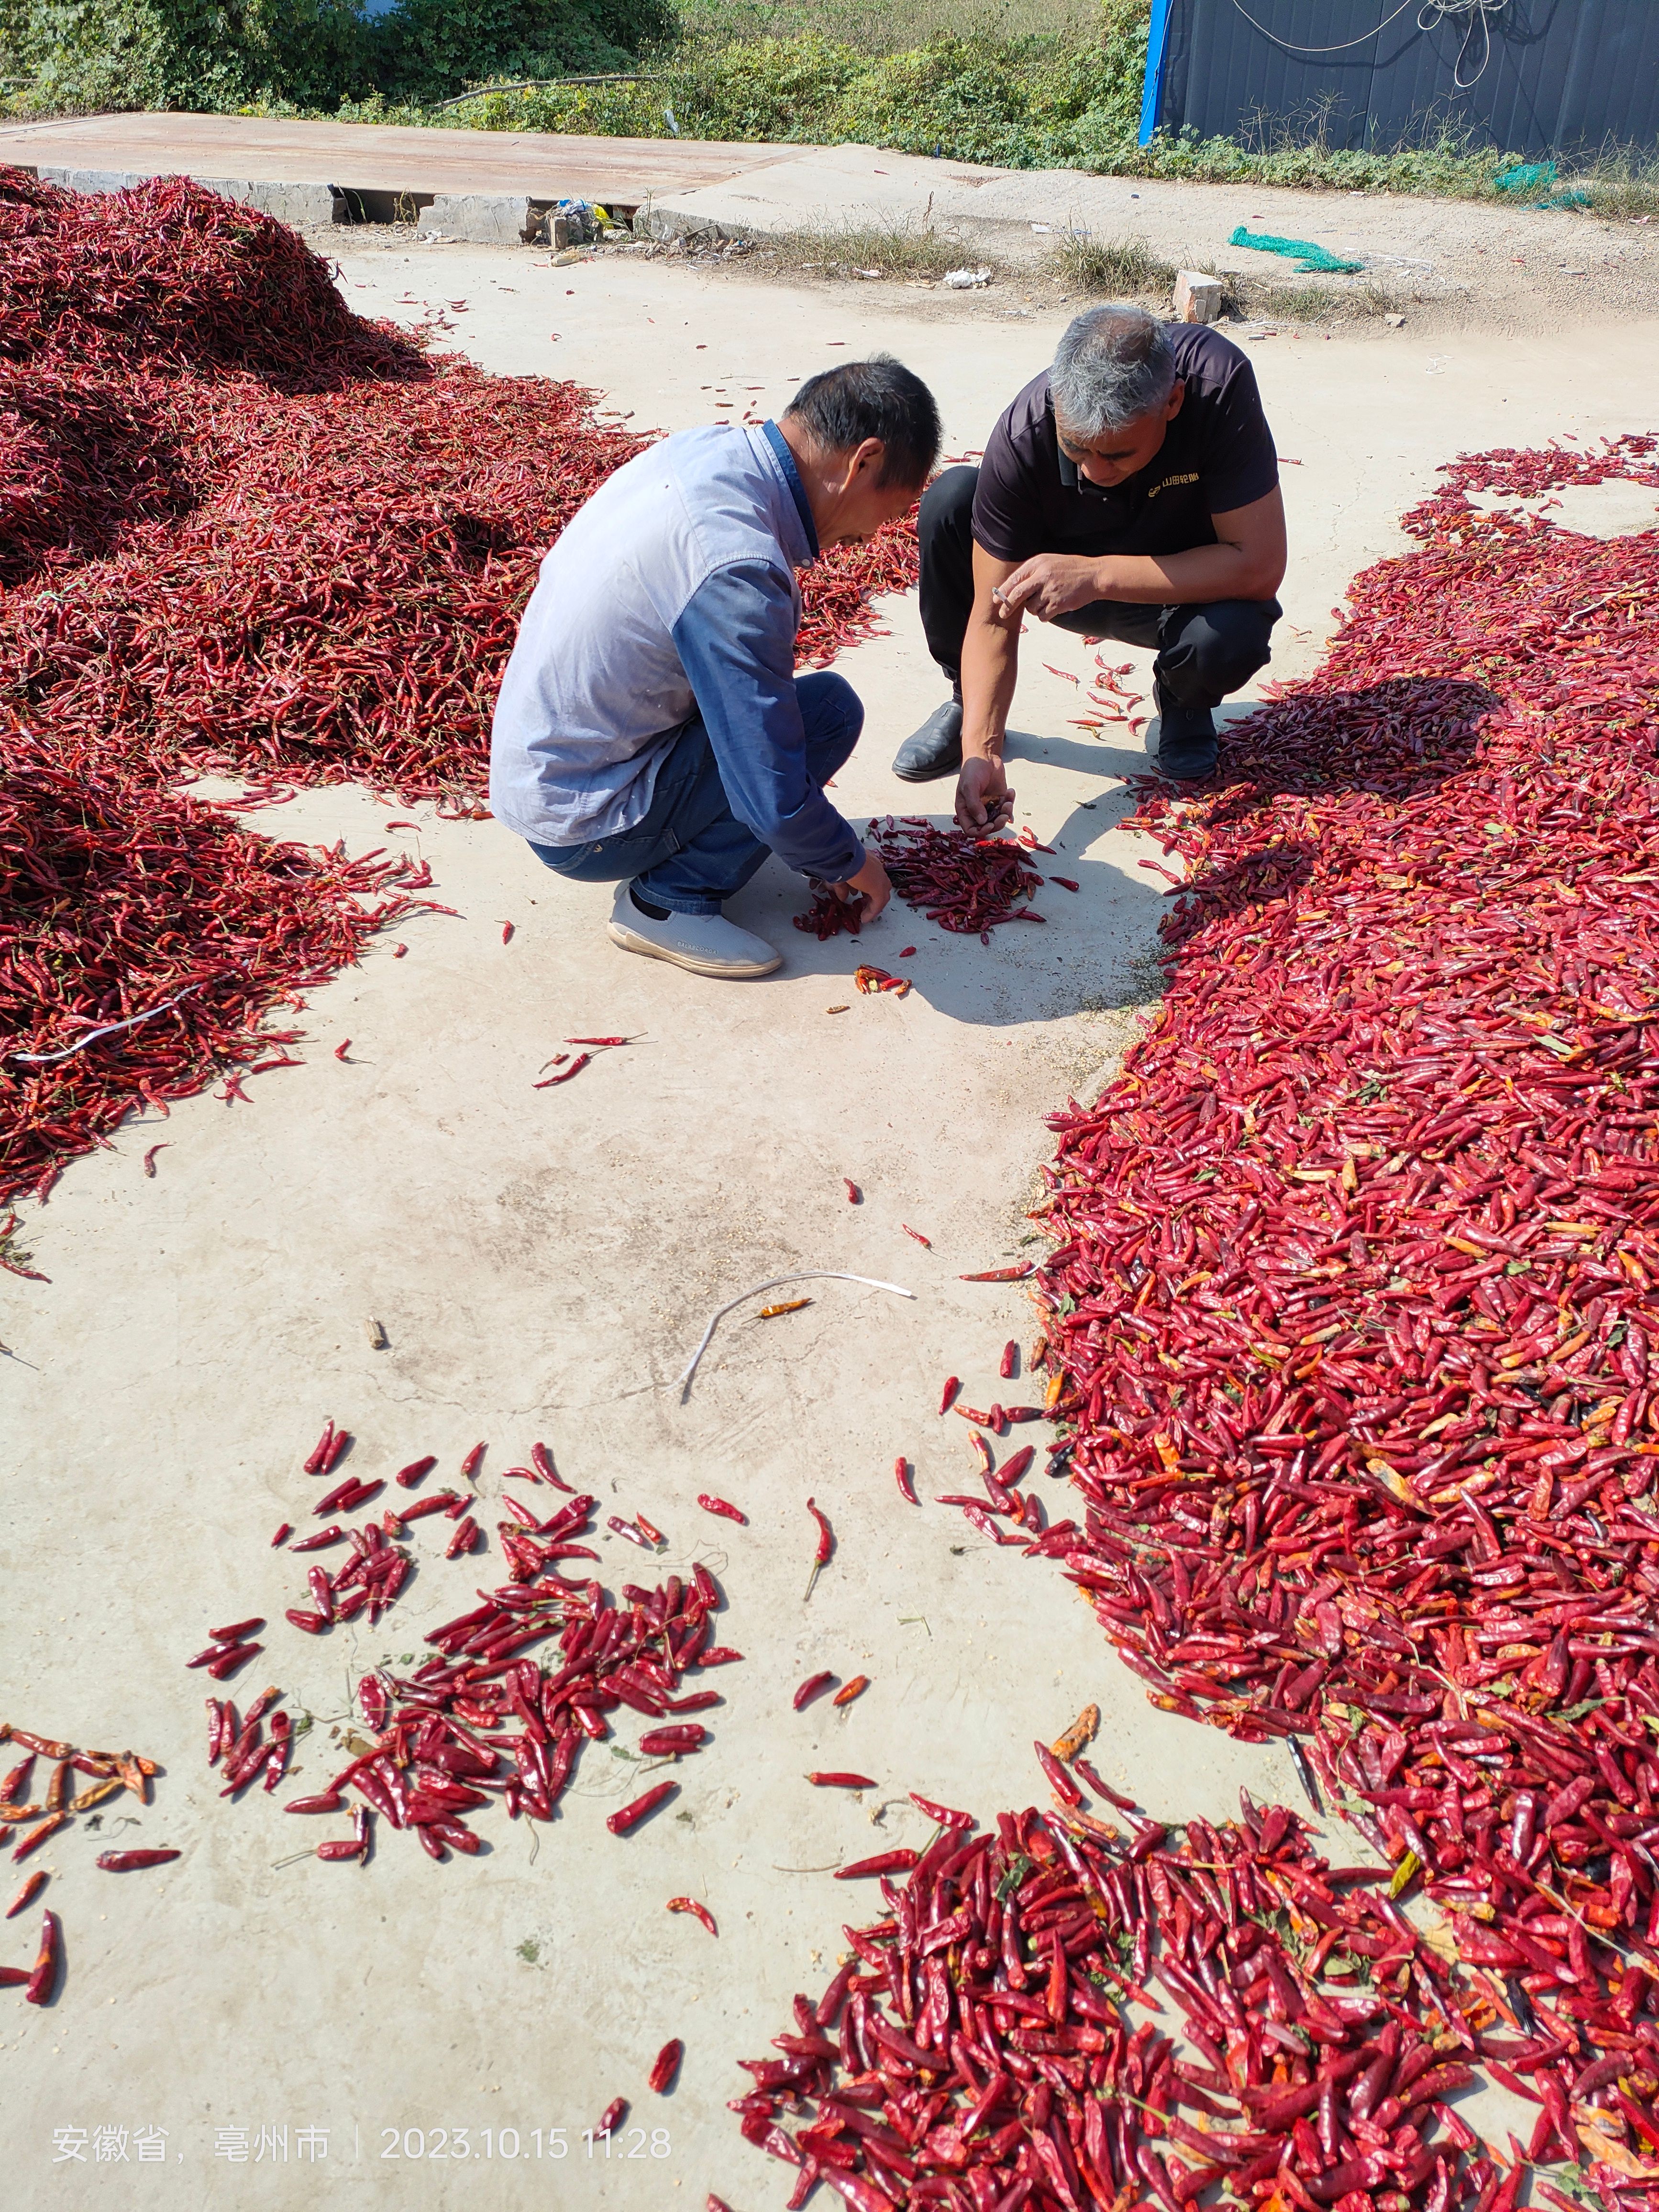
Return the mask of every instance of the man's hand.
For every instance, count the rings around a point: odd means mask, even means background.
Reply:
[[[868,922],[879,916],[891,899],[891,885],[880,855],[872,848],[868,848],[863,866],[849,878],[831,887],[838,897],[849,903],[862,898],[864,908],[860,921]]]
[[[1097,583],[1097,562],[1084,556],[1042,554],[1026,560],[992,590],[1002,620],[1016,624],[1024,613],[1048,621],[1091,603],[1101,596]]]
[[[1006,825],[1011,818],[1014,794],[1007,787],[1003,764],[1000,758],[970,756],[963,759],[956,796],[955,819],[958,828],[988,835]]]

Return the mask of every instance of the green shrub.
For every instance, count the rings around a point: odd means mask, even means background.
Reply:
[[[0,73],[14,88],[4,106],[23,113],[83,112],[137,108],[222,111],[253,106],[268,112],[319,113],[378,96],[412,104],[437,101],[483,78],[632,67],[641,45],[672,37],[676,23],[668,0],[409,0],[389,14],[370,20],[357,0],[0,0]]]

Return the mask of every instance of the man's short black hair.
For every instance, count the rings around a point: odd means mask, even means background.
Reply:
[[[806,380],[786,411],[802,424],[817,447],[834,453],[849,452],[867,439],[879,439],[886,450],[878,483],[921,484],[931,474],[938,459],[942,434],[937,404],[923,380],[889,355],[878,355],[868,359],[839,364]]]

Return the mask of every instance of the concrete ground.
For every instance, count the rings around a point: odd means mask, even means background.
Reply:
[[[50,2010],[0,2000],[0,2142],[17,2206],[570,2208],[781,2207],[789,2185],[725,2111],[803,1990],[816,1996],[874,1896],[830,1875],[848,1857],[924,1836],[908,1787],[990,1815],[1041,1790],[1030,1746],[1099,1702],[1101,1768],[1159,1816],[1227,1815],[1239,1790],[1298,1802],[1288,1761],[1154,1711],[1056,1571],[982,1543],[951,1510],[902,1502],[890,1468],[908,1455],[924,1500],[964,1483],[969,1430],[935,1411],[946,1373],[983,1404],[1005,1340],[1033,1333],[1021,1291],[957,1278],[1038,1250],[1023,1214],[1051,1143],[1042,1117],[1106,1079],[1152,988],[1157,849],[1120,828],[1138,749],[1074,729],[1088,649],[1053,631],[1029,638],[1012,747],[1020,812],[1083,890],[1041,894],[1048,923],[963,943],[896,905],[862,940],[821,945],[790,929],[804,887],[769,863],[734,909],[785,950],[782,971],[752,987],[708,983],[615,951],[602,933],[610,892],[559,883],[504,830],[331,789],[248,817],[267,835],[419,851],[456,917],[411,921],[294,1016],[305,1065],[252,1079],[247,1107],[202,1096],[73,1165],[23,1231],[48,1284],[0,1275],[0,1421],[10,1477],[0,1559],[6,1717],[42,1731],[152,1753],[164,1770],[137,1825],[69,1829],[39,1854],[67,1934],[68,1976]],[[487,1854],[439,1868],[384,1827],[367,1872],[298,1856],[343,1822],[286,1819],[280,1803],[336,1768],[350,1681],[500,1578],[496,1556],[445,1565],[431,1521],[412,1533],[422,1571],[382,1629],[310,1640],[283,1620],[303,1577],[269,1541],[316,1493],[300,1465],[326,1416],[356,1433],[351,1467],[370,1478],[434,1451],[444,1481],[483,1437],[485,1514],[538,1437],[606,1514],[643,1510],[668,1536],[659,1565],[605,1534],[599,1572],[611,1589],[707,1559],[727,1593],[713,1742],[678,1771],[679,1800],[623,1842],[604,1827],[635,1770],[599,1745],[546,1832],[486,1814]],[[380,245],[343,257],[350,304],[407,319],[449,302],[452,340],[490,369],[575,376],[664,429],[781,404],[805,373],[885,344],[935,385],[953,453],[981,446],[1000,406],[1048,357],[1060,319],[914,318],[874,293],[743,287],[666,264]],[[1655,328],[1634,321],[1598,334],[1593,377],[1575,336],[1279,339],[1254,356],[1283,455],[1293,552],[1274,674],[1308,669],[1353,572],[1402,544],[1395,520],[1459,449],[1648,426]],[[318,1723],[283,1791],[228,1805],[204,1761],[201,1678],[183,1667],[213,1624],[258,1612],[272,1623],[240,1701],[270,1680]],[[868,702],[866,735],[836,794],[849,813],[945,811],[948,789],[898,786],[888,760],[940,695],[908,599],[841,665]],[[826,1281],[794,1316],[724,1322],[686,1405],[673,1383],[712,1310],[750,1285],[800,1268],[842,1268],[906,1285],[914,1300]],[[531,1088],[562,1038],[601,1031],[637,1037],[559,1090]],[[857,1704],[792,1711],[793,1686],[820,1668],[872,1680]],[[181,1847],[170,1869],[112,1878],[91,1865],[109,1840]],[[807,1604],[810,1493],[831,1516],[839,1548]],[[643,2133],[591,2151],[581,2134],[621,2094]],[[860,958],[910,975],[910,996],[860,997],[849,980]],[[672,2096],[646,2089],[652,2056],[676,2034],[687,2048]],[[878,1777],[862,1798],[806,1785],[820,1765]],[[0,1928],[0,1960],[32,1954],[34,1911]],[[710,1906],[719,1939],[663,1906],[684,1893]],[[705,1488],[748,1512],[741,1529],[699,1512]],[[1612,515],[1650,520],[1652,494]],[[1037,1476],[1053,1518],[1067,1495]]]

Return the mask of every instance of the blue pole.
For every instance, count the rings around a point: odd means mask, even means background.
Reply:
[[[1152,0],[1138,143],[1142,146],[1148,144],[1158,125],[1169,26],[1173,0]]]

